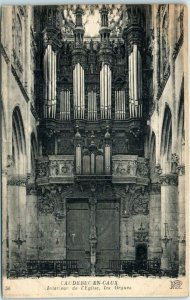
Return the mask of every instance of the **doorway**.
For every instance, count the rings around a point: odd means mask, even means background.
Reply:
[[[136,247],[136,261],[143,261],[147,260],[147,245],[144,243],[140,244],[137,244]]]
[[[97,201],[96,223],[97,231],[97,247],[96,258],[97,256],[96,265],[96,275],[104,275],[109,265],[109,260],[119,260],[120,255],[119,244],[120,238],[119,234],[120,232],[119,223],[120,225],[119,213],[120,209],[119,202],[113,200],[105,201]]]
[[[79,275],[90,275],[90,247],[89,243],[90,225],[90,214],[89,209],[88,200],[84,199],[69,199],[67,202],[67,243],[66,241],[67,247],[66,252],[67,260],[77,260],[78,269]]]

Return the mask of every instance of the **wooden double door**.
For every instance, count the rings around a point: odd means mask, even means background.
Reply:
[[[96,275],[104,275],[109,266],[109,260],[119,259],[119,238],[120,234],[119,225],[119,202],[113,200],[101,201],[96,201],[95,208],[92,212],[88,199],[67,199],[67,227],[66,231],[67,243],[67,260],[78,260],[79,274],[82,275],[90,275],[91,273],[92,253],[90,239],[91,228],[95,225],[96,231],[96,238],[97,236],[95,251],[96,262],[95,265]],[[95,224],[93,223],[95,219]]]

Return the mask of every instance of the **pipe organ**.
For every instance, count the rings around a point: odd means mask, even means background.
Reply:
[[[97,120],[97,98],[96,93],[97,92],[91,91],[89,92],[88,93],[88,120]]]
[[[104,64],[100,72],[100,102],[101,118],[104,119],[111,119],[111,99],[112,83],[111,85],[112,80],[112,76],[110,67],[108,64]]]
[[[60,120],[70,120],[70,91],[68,90],[63,90],[62,92],[61,90],[60,97]]]
[[[47,118],[55,118],[56,116],[56,66],[56,54],[53,50],[51,45],[47,45],[45,51],[43,63],[44,77],[44,117]]]
[[[84,119],[85,107],[85,99],[84,80],[84,70],[82,66],[78,63],[77,63],[74,68],[73,73],[73,91],[74,109],[74,118],[77,119]]]
[[[111,137],[109,131],[109,126],[106,127],[106,134],[105,132],[103,143],[99,149],[97,141],[97,136],[95,136],[93,130],[90,137],[86,138],[82,137],[79,131],[79,126],[75,126],[77,131],[75,135],[75,161],[76,175],[111,175]]]
[[[82,19],[83,13],[79,6],[76,10],[76,21],[69,34],[68,39],[60,40],[52,34],[51,28],[44,29],[43,34],[44,50],[43,65],[44,77],[43,75],[44,90],[43,117],[51,120],[45,120],[43,124],[44,128],[49,121],[47,139],[42,134],[42,152],[46,150],[45,155],[50,154],[55,150],[57,155],[75,155],[75,171],[77,176],[88,175],[110,175],[112,171],[112,155],[120,154],[143,155],[143,139],[139,140],[138,147],[136,140],[141,134],[144,122],[142,109],[146,112],[148,106],[143,104],[143,86],[142,82],[144,49],[143,38],[143,33],[139,19],[135,17],[135,12],[128,15],[131,19],[123,28],[119,39],[115,37],[109,25],[109,9],[104,7],[100,10],[101,18],[99,37],[89,39],[85,34],[85,26]],[[81,137],[77,132],[78,143],[73,143],[73,135],[77,125],[80,130]],[[56,113],[56,85],[58,90],[57,105],[58,110]],[[111,131],[104,136],[106,127]],[[96,138],[88,137],[93,132]],[[52,135],[57,131],[57,139]],[[52,121],[57,117],[56,123]],[[89,144],[92,139],[94,143]]]
[[[115,92],[115,119],[118,120],[124,120],[125,118],[126,109],[125,108],[125,90],[118,90],[116,91]]]
[[[143,114],[143,99],[142,74],[143,70],[141,53],[142,55],[142,31],[140,25],[132,22],[139,22],[135,18],[130,21],[129,26],[123,29],[123,45],[121,41],[110,42],[110,36],[111,32],[108,22],[108,10],[104,8],[100,11],[101,17],[101,26],[99,31],[101,42],[98,48],[93,46],[93,41],[84,41],[84,30],[82,22],[82,11],[78,8],[76,11],[76,24],[74,32],[72,51],[68,54],[64,51],[63,56],[59,55],[60,58],[68,55],[67,64],[63,72],[59,64],[58,74],[63,73],[62,77],[69,77],[69,82],[67,80],[58,87],[62,91],[60,94],[60,108],[59,119],[65,121],[72,119],[79,120],[83,120],[86,118],[90,121],[95,121],[99,119],[106,120],[110,120],[115,112],[115,120],[124,120],[127,118],[142,118]],[[56,73],[56,54],[52,47],[55,47],[53,40],[51,44],[45,45],[45,51],[43,64],[44,66],[44,118],[55,118],[56,114],[56,86],[57,82]],[[127,69],[127,73],[123,72],[116,78],[117,74],[122,66]],[[113,95],[115,99],[115,104],[112,111],[112,89],[116,90]],[[72,57],[72,62],[70,67],[68,67],[69,57]],[[92,82],[96,92],[90,89]],[[62,48],[68,49],[67,42]],[[120,55],[124,50],[124,55],[122,59]],[[71,89],[73,89],[73,95],[69,94]],[[119,83],[117,87],[117,78]],[[130,17],[133,18],[133,13]],[[80,43],[75,42],[80,40]],[[137,40],[137,33],[139,37]],[[126,80],[126,73],[128,77]]]
[[[137,117],[139,118],[142,117],[142,61],[140,52],[136,44],[134,44],[132,50],[132,51],[129,56],[128,62],[129,78],[129,105],[130,117],[134,118]]]

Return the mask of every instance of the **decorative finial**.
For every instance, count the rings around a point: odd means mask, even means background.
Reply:
[[[76,138],[80,139],[81,137],[80,133],[79,132],[79,127],[80,126],[76,125],[76,131],[75,138]]]
[[[106,128],[105,139],[110,139],[109,126],[107,124]]]

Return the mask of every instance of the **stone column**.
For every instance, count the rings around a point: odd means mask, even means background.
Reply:
[[[186,232],[185,223],[186,223],[185,204],[185,166],[180,165],[179,167],[178,165],[178,172],[179,176],[178,179],[178,203],[179,207],[178,218],[179,241],[179,274],[181,275],[185,275],[185,270],[186,250],[186,235],[185,237]]]
[[[27,184],[27,193],[26,214],[27,218],[26,219],[26,230],[27,240],[26,244],[27,248],[27,259],[38,259],[38,223],[37,200],[37,196],[35,183],[31,183]]]
[[[160,238],[161,234],[161,230],[160,226],[161,222],[161,189],[160,184],[156,183],[152,183],[154,184],[151,184],[150,196],[149,209],[149,249],[148,258],[151,259],[156,258],[160,258],[161,254],[161,243]]]
[[[161,188],[161,240],[162,248],[161,265],[161,269],[164,271],[170,270],[174,268],[176,271],[178,263],[178,186],[177,188],[178,182],[177,174],[169,174],[162,175],[160,176]]]

